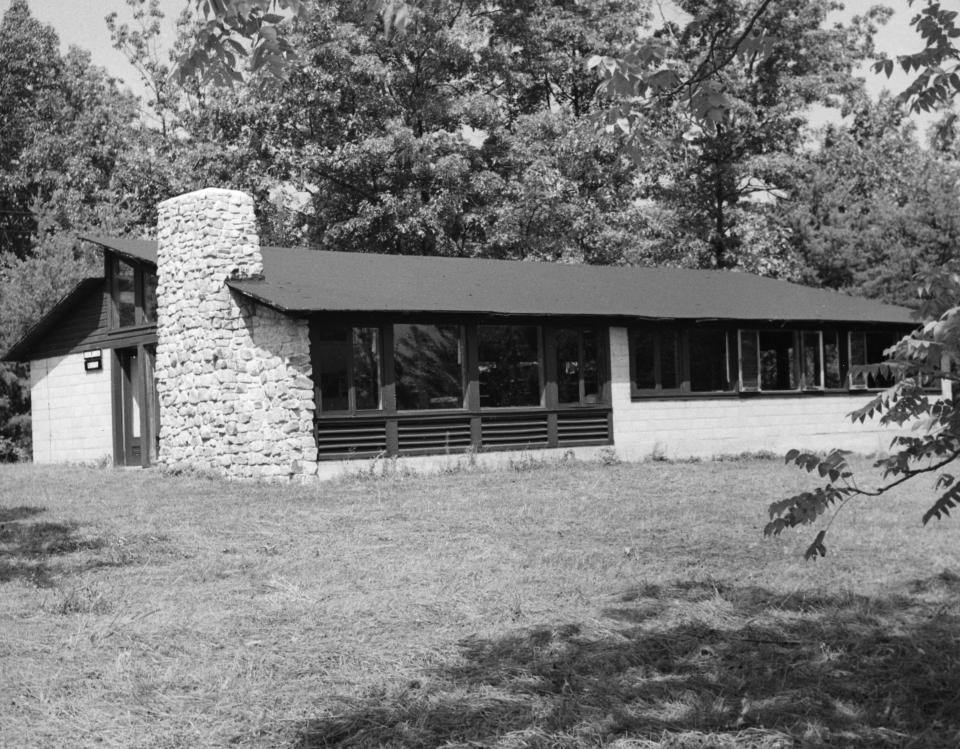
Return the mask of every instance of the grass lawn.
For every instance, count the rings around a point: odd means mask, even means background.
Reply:
[[[960,519],[919,526],[930,496],[911,487],[892,500],[848,507],[830,531],[826,559],[802,562],[811,529],[770,541],[761,537],[766,505],[812,480],[776,461],[745,460],[713,463],[557,466],[427,477],[354,480],[308,488],[272,487],[140,471],[0,466],[0,745],[7,747],[438,747],[960,747]]]

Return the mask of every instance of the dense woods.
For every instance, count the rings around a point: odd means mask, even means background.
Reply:
[[[210,26],[192,5],[179,20],[180,36],[171,50],[158,48],[160,12],[152,0],[128,0],[128,15],[108,19],[115,43],[142,78],[149,96],[141,102],[78,48],[61,55],[55,32],[32,17],[27,0],[14,0],[0,23],[0,351],[7,348],[84,274],[97,270],[97,255],[75,238],[84,231],[149,237],[159,200],[202,186],[232,187],[255,195],[264,243],[376,252],[508,258],[541,261],[740,269],[911,305],[917,276],[953,267],[960,224],[958,125],[947,107],[931,134],[916,132],[902,100],[868,98],[858,70],[879,55],[872,40],[884,10],[840,24],[828,18],[829,0],[783,0],[754,15],[759,5],[741,0],[683,0],[691,22],[663,21],[657,4],[634,0],[433,1],[420,4],[414,20],[390,18],[352,0],[292,4],[300,13],[278,22],[284,37],[272,48],[285,64],[262,52],[244,62],[241,43],[229,38],[222,48],[233,66],[203,66],[187,55]],[[734,49],[746,18],[762,42],[709,71],[721,109],[697,111],[678,97],[641,96],[595,60],[625,60],[645,44],[656,65],[669,61],[677,79],[702,74],[705,49]],[[0,364],[0,460],[18,459],[28,452],[26,369]],[[834,112],[831,124],[816,126],[810,115],[819,106]]]

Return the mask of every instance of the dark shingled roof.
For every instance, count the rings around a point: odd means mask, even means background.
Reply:
[[[235,290],[280,310],[297,314],[316,312],[422,312],[552,316],[585,316],[664,319],[790,320],[795,321],[911,324],[914,320],[906,308],[740,272],[665,268],[611,267],[532,262],[390,255],[263,247],[264,278],[228,281]],[[156,242],[98,237],[89,240],[147,262],[156,262]]]
[[[92,242],[108,248],[120,254],[135,260],[145,261],[156,265],[157,259],[157,241],[153,240],[108,237],[99,235],[81,235],[80,239]]]

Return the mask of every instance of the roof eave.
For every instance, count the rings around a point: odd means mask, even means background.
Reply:
[[[60,318],[76,305],[78,301],[94,291],[96,287],[103,285],[103,279],[98,277],[89,277],[80,280],[67,294],[60,298],[48,312],[44,315],[16,342],[0,357],[0,361],[11,362],[24,362],[30,360],[28,356],[30,350],[34,343],[49,331]]]

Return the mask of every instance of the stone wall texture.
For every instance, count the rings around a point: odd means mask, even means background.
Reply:
[[[104,350],[102,370],[85,372],[83,354],[79,353],[30,361],[31,389],[31,420],[33,456],[34,463],[99,462],[112,463],[113,445],[111,382],[112,355],[110,351]]]
[[[290,317],[238,295],[226,286],[227,279],[257,277],[263,270],[252,198],[234,190],[206,189],[167,200],[158,207],[158,309],[156,375],[161,424],[159,463],[169,466],[214,471],[233,478],[284,480],[304,479],[317,473],[317,457],[313,431],[314,401],[307,320]]]

